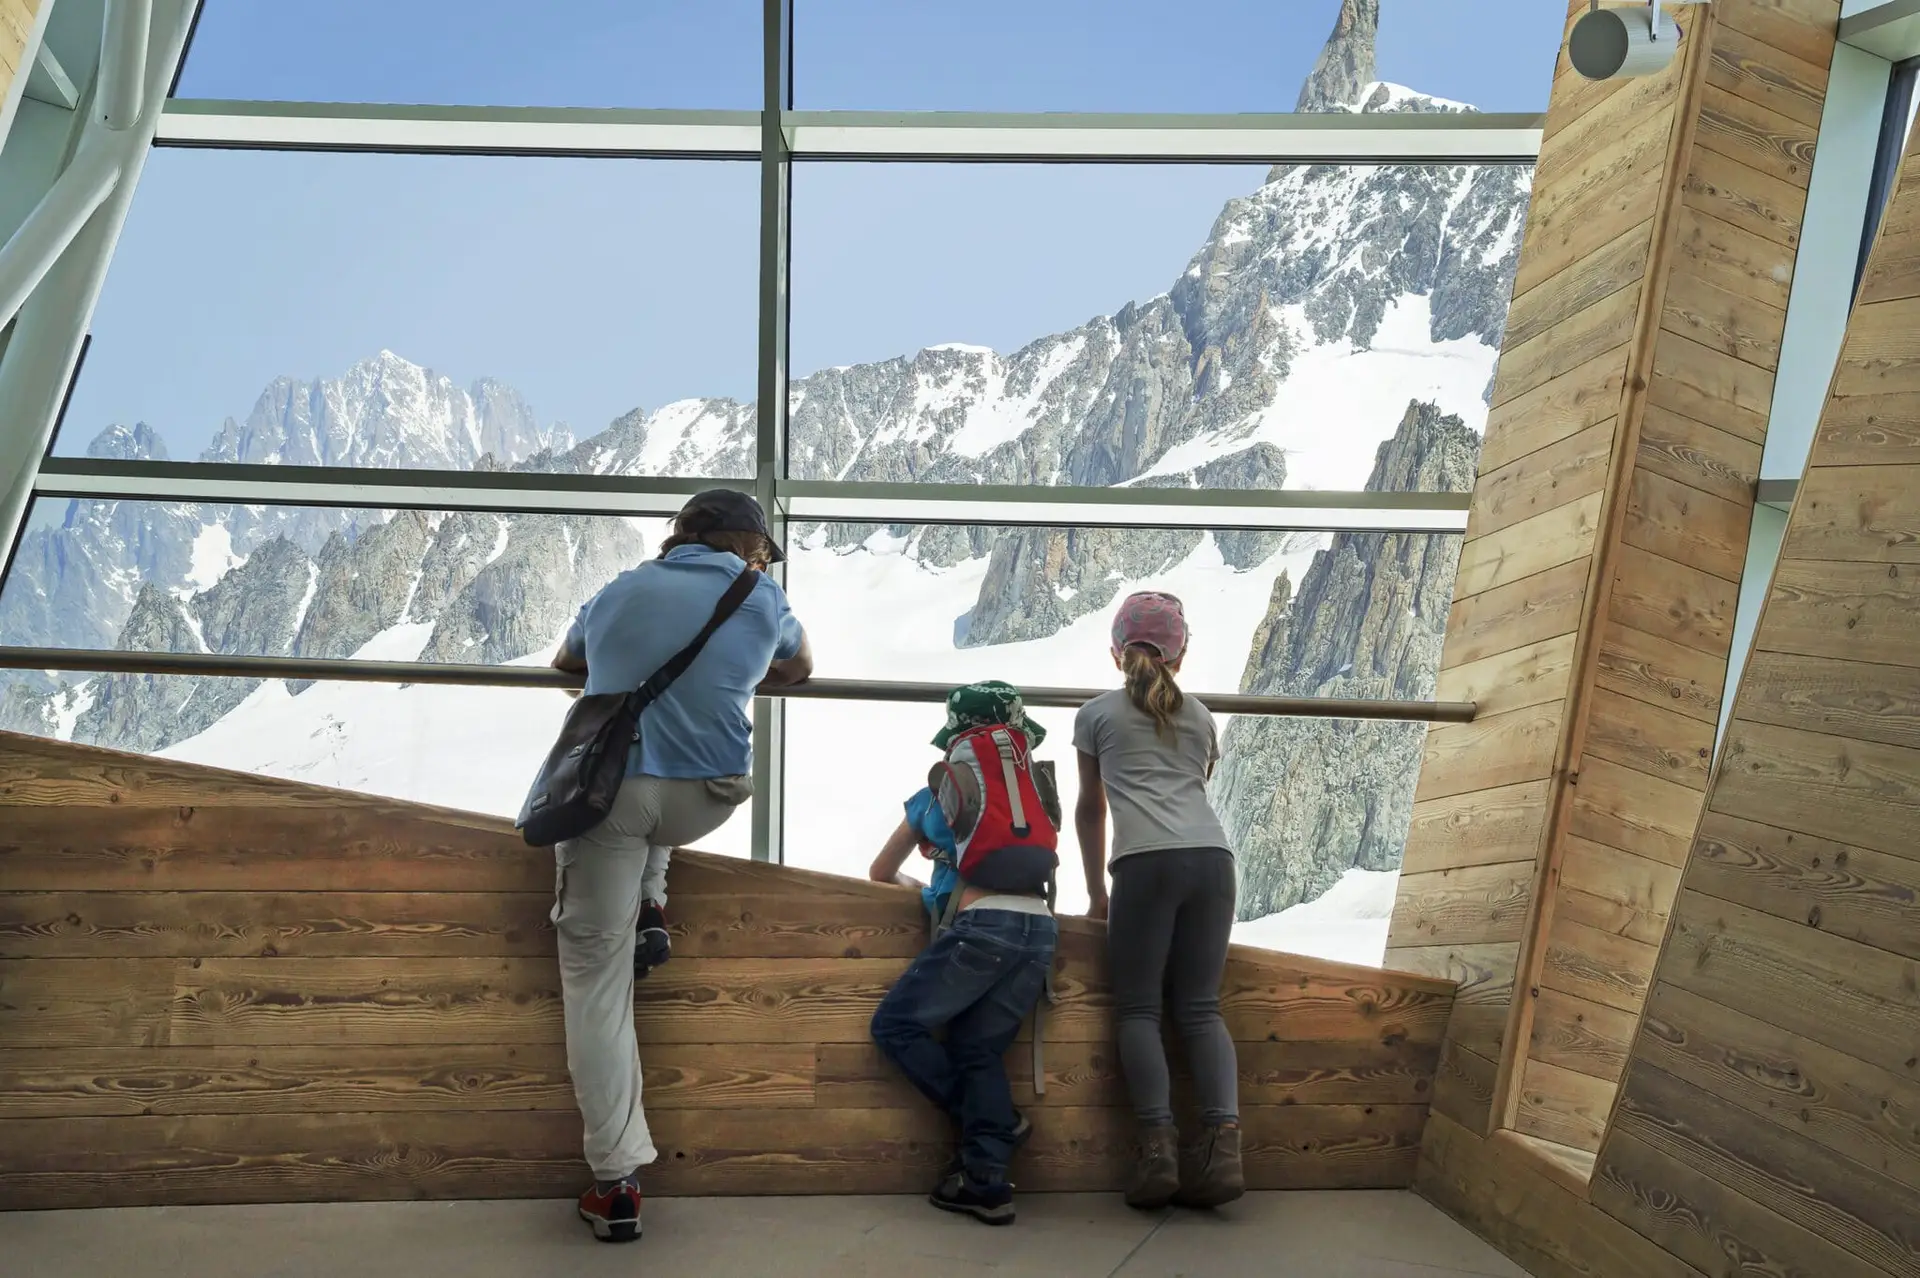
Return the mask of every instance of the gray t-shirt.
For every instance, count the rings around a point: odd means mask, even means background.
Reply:
[[[1108,863],[1134,853],[1172,848],[1219,848],[1231,851],[1223,828],[1206,795],[1206,783],[1219,754],[1213,715],[1196,697],[1186,696],[1171,738],[1156,735],[1154,719],[1134,705],[1123,689],[1095,697],[1077,712],[1073,739],[1077,751],[1098,757],[1115,829]]]

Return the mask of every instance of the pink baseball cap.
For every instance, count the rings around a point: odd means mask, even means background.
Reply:
[[[1181,601],[1172,595],[1159,592],[1139,592],[1127,597],[1116,612],[1111,633],[1113,651],[1118,654],[1135,644],[1151,647],[1166,662],[1177,661],[1183,656],[1188,644],[1190,633]]]

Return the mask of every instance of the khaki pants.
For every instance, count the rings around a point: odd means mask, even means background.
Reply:
[[[626,1176],[657,1157],[641,1107],[642,1077],[633,1018],[633,955],[638,918],[643,898],[665,903],[665,882],[671,848],[698,840],[718,828],[752,792],[745,777],[698,780],[638,776],[625,780],[607,820],[584,836],[557,844],[555,902],[551,915],[556,930],[564,1006],[568,1066],[584,1122],[584,1154],[597,1180],[613,1180]]]

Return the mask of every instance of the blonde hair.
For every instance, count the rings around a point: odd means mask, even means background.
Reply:
[[[1128,697],[1135,706],[1154,719],[1156,736],[1163,737],[1177,736],[1177,716],[1184,704],[1184,696],[1167,664],[1154,648],[1144,644],[1131,644],[1122,653],[1122,668]]]

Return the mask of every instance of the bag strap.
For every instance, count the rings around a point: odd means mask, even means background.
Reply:
[[[759,573],[749,566],[736,575],[717,603],[708,621],[690,642],[660,667],[638,688],[628,695],[627,708],[636,718],[668,689],[672,683],[690,667],[719,627],[739,609],[757,586]]]
[[[990,737],[1000,763],[1003,783],[1008,793],[1012,831],[1016,837],[1025,838],[1031,833],[1031,826],[1027,819],[1016,767],[1017,754],[1010,735],[1004,730],[996,730]]]

